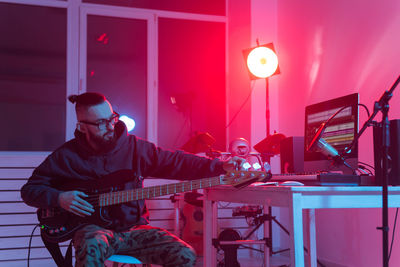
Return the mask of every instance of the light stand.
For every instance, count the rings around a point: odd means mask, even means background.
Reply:
[[[277,54],[276,56],[274,47],[272,43],[261,45],[259,43],[256,39],[257,46],[252,48],[246,49],[243,52],[247,67],[248,67],[250,79],[252,80],[261,79],[265,79],[266,87],[266,133],[267,139],[271,136],[270,125],[270,116],[269,93],[269,77],[280,73]],[[273,155],[270,153],[260,152],[263,160],[270,164],[270,157]]]
[[[268,138],[270,135],[270,117],[269,100],[269,78],[267,77],[265,78],[266,86],[266,134]]]
[[[389,121],[388,117],[389,107],[389,102],[393,94],[394,90],[400,81],[400,75],[392,86],[389,91],[385,91],[378,101],[374,102],[374,111],[365,123],[352,143],[348,149],[346,147],[345,152],[349,153],[353,147],[367,127],[374,124],[373,120],[376,115],[380,110],[382,113],[382,120],[380,124],[382,128],[382,149],[383,149],[381,161],[382,165],[382,226],[377,228],[378,230],[382,230],[382,235],[383,267],[389,267],[389,258],[388,254],[389,250],[388,241],[389,241],[388,234],[389,230],[388,221],[388,166],[388,150],[390,143]]]

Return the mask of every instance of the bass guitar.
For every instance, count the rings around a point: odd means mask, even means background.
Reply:
[[[178,183],[161,185],[122,191],[116,191],[104,190],[104,185],[109,185],[113,181],[125,181],[132,180],[132,171],[128,170],[121,170],[103,177],[99,180],[79,182],[74,182],[71,190],[77,190],[85,192],[88,196],[85,200],[93,205],[95,212],[89,216],[81,217],[67,211],[61,208],[38,209],[37,213],[40,224],[41,232],[42,237],[47,241],[53,243],[63,242],[71,239],[76,231],[86,225],[91,224],[95,224],[106,228],[110,226],[113,221],[107,209],[111,206],[138,200],[150,199],[166,195],[184,192],[221,185],[232,185],[240,189],[254,182],[261,181],[268,181],[271,177],[271,174],[259,171],[235,171],[215,177],[199,179]],[[116,176],[126,176],[121,178]]]

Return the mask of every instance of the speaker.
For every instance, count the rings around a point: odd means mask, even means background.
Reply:
[[[304,172],[304,137],[294,136],[292,137],[288,137],[280,141],[280,151],[281,169],[281,173],[300,173]]]
[[[388,185],[400,185],[400,129],[400,119],[390,120],[390,143],[388,151],[389,157],[390,155],[389,166]],[[375,173],[375,177],[376,185],[382,185],[382,166],[381,162],[382,152],[382,128],[379,126],[373,126],[374,155]]]

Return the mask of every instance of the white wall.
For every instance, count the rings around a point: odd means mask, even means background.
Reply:
[[[360,102],[368,106],[372,113],[373,102],[379,99],[385,90],[389,89],[400,73],[400,33],[400,2],[396,0],[373,1],[355,0],[350,1],[346,0],[331,1],[311,0],[301,1],[281,0],[279,1],[267,1],[266,5],[277,4],[277,42],[275,46],[279,54],[281,74],[273,78],[278,80],[278,111],[279,131],[287,136],[303,136],[304,128],[304,107],[307,105],[356,92],[360,93]],[[317,237],[318,257],[347,266],[381,266],[382,256],[381,232],[376,230],[376,226],[381,226],[381,209],[324,211],[317,211]],[[372,129],[368,129],[361,138],[359,152],[360,160],[373,165]],[[389,117],[393,119],[400,119],[400,88],[396,89],[391,102]],[[395,240],[390,265],[395,266],[400,265],[399,245],[399,234]],[[269,16],[269,9],[252,9],[252,17]],[[393,228],[394,210],[390,210],[390,239]],[[367,119],[366,113],[360,108],[360,125]],[[266,35],[272,30],[267,28]],[[260,106],[259,113],[264,112]]]

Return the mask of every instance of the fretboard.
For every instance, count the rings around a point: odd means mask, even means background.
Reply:
[[[117,191],[108,193],[104,193],[99,195],[99,206],[102,207],[113,205],[120,204],[132,201],[146,199],[150,199],[166,195],[185,192],[198,189],[206,188],[219,185],[221,184],[222,175],[217,177],[214,177],[194,180],[180,183],[168,184],[149,187],[135,189],[123,191]]]

